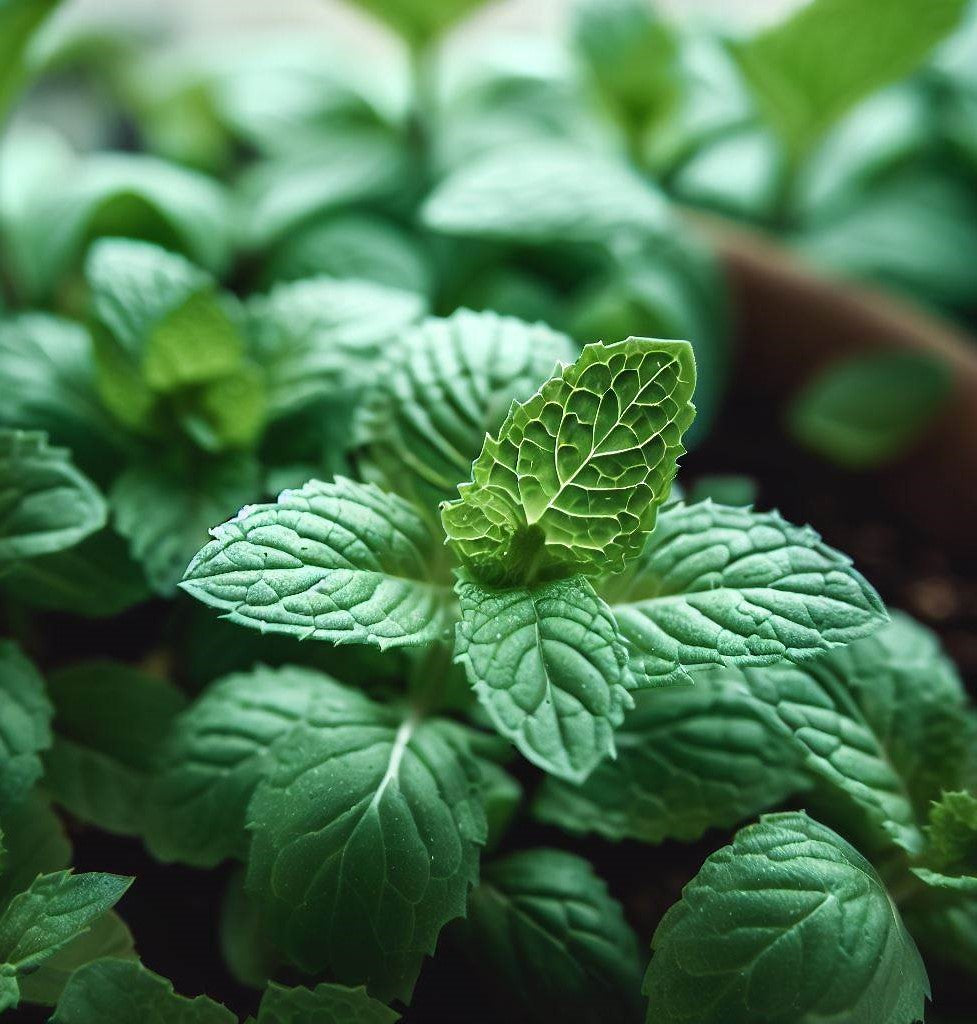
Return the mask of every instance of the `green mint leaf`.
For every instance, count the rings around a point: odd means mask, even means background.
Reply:
[[[16,977],[5,975],[0,975],[0,1013],[18,1007],[20,1000],[20,993],[18,981]]]
[[[528,244],[569,243],[626,246],[669,232],[670,214],[662,194],[619,161],[562,141],[523,141],[518,146],[500,147],[472,158],[437,185],[420,210],[423,223],[431,230],[445,234]]]
[[[195,263],[217,274],[229,263],[231,249],[229,200],[223,187],[207,176],[148,155],[129,153],[97,153],[74,158],[70,155],[63,159],[57,178],[60,188],[49,183],[35,191],[18,212],[14,227],[20,240],[17,256],[18,272],[32,298],[42,298],[80,259],[88,239],[123,234],[178,249]]]
[[[784,21],[748,39],[730,45],[764,117],[794,154],[800,156],[845,112],[864,96],[914,71],[936,44],[960,22],[967,0],[871,0],[853,5],[844,0],[811,0]]]
[[[526,758],[547,771],[575,782],[583,781],[603,758],[614,755],[614,729],[622,723],[625,711],[633,706],[627,651],[609,610],[585,577],[579,576],[526,588],[490,589],[462,576],[456,586],[462,617],[457,627],[455,650],[479,699],[497,730],[516,745]]]
[[[442,521],[447,537],[464,564],[487,582],[532,580],[577,572],[600,575],[618,570],[640,553],[647,535],[654,529],[657,509],[666,499],[683,448],[680,439],[695,415],[691,402],[696,370],[688,342],[632,338],[611,345],[589,344],[580,357],[523,404],[514,404],[495,438],[488,436],[472,468],[472,481],[459,487],[460,498],[442,506]]]
[[[888,618],[878,594],[842,554],[824,544],[815,530],[786,523],[777,512],[763,513],[705,502],[694,505],[676,505],[663,511],[637,562],[622,576],[603,581],[602,590],[631,649],[633,669],[642,686],[672,682],[711,665],[740,666],[775,665],[784,660],[802,662],[873,632]]]
[[[338,477],[334,483],[311,481],[299,490],[282,492],[276,504],[246,506],[235,518],[211,531],[214,539],[193,558],[181,586],[196,598],[223,611],[230,621],[266,631],[342,643],[365,643],[381,648],[422,645],[436,641],[445,634],[450,589],[430,580],[430,565],[435,544],[425,520],[405,501],[371,486]]]
[[[228,1010],[203,995],[192,999],[176,994],[170,982],[148,970],[137,961],[125,959],[104,959],[83,966],[72,974],[50,1019],[51,1024],[130,1024],[134,1021],[151,1021],[155,1024],[236,1024],[237,1018]]]
[[[190,462],[176,457],[132,464],[116,480],[109,495],[116,530],[129,540],[132,556],[143,565],[148,580],[154,591],[165,596],[174,593],[190,561],[206,539],[211,526],[232,514],[260,491],[261,469],[253,455],[231,454],[224,457]]]
[[[389,219],[367,213],[340,213],[321,222],[314,222],[290,234],[269,256],[265,264],[263,278],[266,282],[281,281],[296,281],[323,275],[338,279],[349,279],[373,282],[394,289],[427,296],[433,291],[433,272],[430,259],[420,240]]]
[[[412,500],[421,508],[433,508],[456,493],[457,481],[469,475],[487,434],[499,429],[512,401],[525,401],[538,389],[539,381],[552,375],[559,362],[571,362],[576,352],[569,338],[540,324],[530,325],[514,318],[460,309],[448,318],[431,318],[401,335],[385,365],[377,372],[359,410],[353,431],[358,465],[369,479]]]
[[[427,301],[419,294],[368,281],[315,278],[276,286],[269,295],[251,298],[246,307],[249,331],[256,356],[268,376],[270,415],[278,417],[297,411],[317,400],[356,391],[375,380],[376,369],[391,341],[424,314]]]
[[[65,449],[49,447],[44,433],[0,429],[0,564],[46,555],[71,547],[103,526],[107,517],[106,503],[97,487],[72,464],[70,453]]]
[[[386,128],[369,126],[336,132],[328,139],[319,138],[314,145],[255,165],[242,175],[239,187],[240,209],[248,212],[241,228],[244,246],[254,249],[264,249],[282,242],[294,231],[329,213],[363,205],[374,206],[402,195],[411,178],[404,145],[400,136]]]
[[[718,504],[729,506],[751,506],[756,503],[760,485],[754,477],[738,474],[707,474],[696,479],[690,489],[688,504],[693,505],[709,499]]]
[[[0,813],[4,813],[22,801],[43,772],[39,753],[51,744],[50,720],[53,711],[45,692],[44,682],[33,664],[11,640],[0,640]]]
[[[221,952],[228,969],[236,980],[253,988],[262,988],[282,968],[282,957],[273,947],[264,928],[258,904],[244,890],[245,871],[243,867],[235,870],[228,881],[222,900],[219,923],[219,936]]]
[[[255,787],[271,765],[266,752],[273,742],[304,720],[315,696],[341,689],[327,675],[307,669],[290,666],[274,669],[262,665],[249,672],[236,673],[215,681],[172,724],[158,759],[159,764],[147,796],[149,808],[145,839],[154,856],[165,861],[178,860],[200,867],[211,867],[228,857],[242,854],[246,846],[244,829],[247,806]]]
[[[951,368],[943,359],[924,353],[887,351],[865,356],[857,356],[830,366],[809,382],[790,407],[788,425],[793,437],[804,446],[840,465],[858,469],[874,467],[899,457],[918,441],[946,404],[952,390],[953,376]],[[872,402],[866,402],[866,395],[872,395]]]
[[[3,812],[2,820],[2,846],[6,848],[4,855],[0,860],[0,913],[14,897],[27,889],[39,873],[57,872],[69,866],[72,852],[61,822],[44,797],[36,789],[14,807]]]
[[[113,616],[146,599],[149,593],[141,567],[131,559],[125,543],[113,529],[103,529],[70,548],[48,555],[17,563],[0,577],[0,590],[28,606],[95,618]]]
[[[136,959],[134,940],[127,926],[115,912],[110,911],[94,921],[88,931],[79,935],[44,961],[37,970],[18,978],[21,997],[26,1002],[54,1006],[58,1001],[72,974],[81,967],[93,961],[105,958]]]
[[[972,976],[977,975],[977,899],[973,893],[947,891],[946,886],[940,886],[939,900],[914,901],[906,906],[904,913],[907,926],[929,961],[950,965]]]
[[[487,822],[487,837],[485,845],[485,853],[491,853],[498,847],[514,818],[523,797],[522,786],[506,771],[493,761],[478,759],[482,778],[481,794]]]
[[[101,405],[98,395],[92,361],[92,343],[87,331],[79,324],[44,313],[20,313],[0,321],[0,389],[5,397],[0,417],[5,426],[46,431],[55,443],[68,445],[84,465],[114,462],[118,445],[117,431]]]
[[[774,1024],[796,1024],[833,1019],[875,1024],[909,1024],[922,1019],[929,986],[921,958],[875,870],[854,848],[829,829],[799,812],[768,815],[737,833],[732,844],[711,855],[658,926],[653,941],[654,954],[645,979],[649,1024],[753,1024],[760,1020]]]
[[[73,874],[68,870],[39,875],[27,890],[13,898],[0,917],[0,962],[17,973],[28,972],[84,931],[120,899],[132,882],[132,878],[101,873]]]
[[[579,834],[595,833],[612,840],[629,838],[656,844],[668,839],[694,841],[708,828],[728,828],[782,802],[787,797],[811,785],[801,765],[801,758],[791,741],[769,726],[751,698],[725,685],[723,676],[703,675],[693,685],[635,694],[635,707],[615,734],[616,759],[602,761],[584,783],[576,785],[548,777],[537,791],[532,809],[535,818]]]
[[[28,75],[28,62],[26,58],[29,43],[36,29],[58,5],[59,0],[4,0],[0,5],[0,92],[0,126]]]
[[[318,984],[314,989],[302,987],[287,988],[271,982],[265,992],[259,1007],[256,1024],[324,1024],[393,1024],[400,1019],[400,1014],[370,997],[363,988],[353,988],[327,983]]]
[[[252,837],[247,880],[248,890],[259,900],[274,942],[298,968],[310,973],[326,972],[342,984],[364,984],[376,998],[408,1000],[425,955],[433,953],[439,931],[446,922],[465,913],[468,890],[478,875],[478,849],[487,836],[476,763],[451,730],[437,720],[421,721],[374,702],[357,692],[336,686],[329,689],[297,727],[278,740],[269,750],[270,766],[252,798],[247,818]]]
[[[358,5],[388,24],[416,46],[431,40],[441,34],[451,25],[481,5],[482,0],[354,0]]]
[[[186,703],[181,693],[170,684],[124,664],[108,661],[91,661],[50,674],[48,692],[54,705],[55,742],[44,758],[45,770],[44,783],[52,798],[77,818],[118,834],[140,834],[147,809],[147,786],[157,754],[175,716]]]
[[[938,801],[934,801],[929,810],[929,820],[925,830],[928,841],[923,864],[910,870],[931,887],[977,895],[977,797],[966,791],[943,792]]]
[[[579,1024],[637,1019],[641,972],[637,944],[620,907],[587,861],[571,853],[549,849],[533,849],[513,854],[485,866],[479,886],[473,891],[467,920],[460,926],[471,958],[483,972],[508,1013],[518,1008],[517,1019],[556,1019]]]

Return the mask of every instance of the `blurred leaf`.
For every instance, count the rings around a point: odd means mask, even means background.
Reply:
[[[788,420],[790,432],[799,443],[835,462],[854,469],[870,468],[898,458],[920,438],[944,406],[952,388],[952,375],[949,367],[933,354],[892,351],[856,357],[834,364],[810,381],[791,407]]]
[[[484,0],[354,0],[358,5],[390,25],[415,47],[420,45],[438,36],[454,22],[459,20],[481,4]]]
[[[27,75],[26,51],[31,38],[37,28],[57,6],[60,0],[0,0],[0,127],[9,108],[13,103]]]
[[[800,156],[854,103],[877,89],[912,72],[940,40],[957,25],[968,0],[810,0],[785,20],[749,39],[730,44],[764,116],[795,157]]]
[[[0,814],[6,815],[23,801],[42,773],[40,752],[49,747],[52,739],[50,728],[52,708],[45,692],[44,682],[37,669],[13,641],[0,640]]]
[[[1,820],[4,855],[0,877],[0,911],[4,908],[16,894],[26,890],[39,873],[48,873],[67,868],[71,862],[72,850],[62,823],[38,789],[35,789],[14,807],[4,812]]]
[[[718,504],[737,506],[746,506],[755,504],[759,486],[758,481],[750,476],[735,474],[711,474],[698,477],[690,489],[688,503],[693,504],[709,499]]]

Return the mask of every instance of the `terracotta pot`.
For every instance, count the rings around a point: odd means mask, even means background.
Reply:
[[[833,278],[811,267],[777,241],[723,220],[696,213],[689,214],[724,260],[730,281],[736,342],[734,381],[741,394],[770,410],[771,429],[780,429],[785,402],[821,367],[854,353],[896,348],[938,354],[953,368],[954,386],[945,409],[909,453],[876,472],[881,490],[880,499],[894,503],[917,528],[956,549],[977,550],[977,341],[959,328],[895,295]]]

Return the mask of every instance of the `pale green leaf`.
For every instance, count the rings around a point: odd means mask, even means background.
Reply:
[[[43,772],[39,754],[51,744],[50,721],[53,709],[46,695],[43,680],[33,664],[11,640],[0,640],[0,813],[5,813],[25,798],[30,789]]]
[[[203,867],[213,866],[228,857],[240,855],[245,848],[245,813],[250,796],[269,765],[267,751],[273,742],[304,720],[315,695],[337,686],[329,677],[309,669],[288,666],[274,670],[260,665],[250,672],[231,674],[211,684],[172,724],[148,793],[143,792],[150,809],[146,824],[146,841],[154,856],[164,861],[177,860]]]
[[[694,359],[688,342],[632,338],[611,345],[589,344],[577,361],[549,380],[530,400],[513,406],[495,438],[488,436],[472,470],[472,482],[459,486],[460,499],[442,506],[442,521],[450,542],[467,566],[488,581],[515,580],[526,581],[579,571],[598,575],[622,569],[628,560],[638,555],[654,526],[658,507],[666,500],[682,448],[681,436],[693,420]]]
[[[415,46],[422,44],[440,35],[451,25],[479,6],[484,0],[354,0],[359,6],[387,23]]]
[[[406,501],[376,488],[339,477],[334,483],[311,481],[299,490],[282,492],[276,504],[247,506],[233,519],[211,531],[214,539],[193,558],[181,587],[203,602],[221,610],[230,621],[262,630],[341,643],[367,643],[381,648],[431,643],[445,635],[450,588],[430,579],[429,566],[435,542],[425,521]]]
[[[111,958],[93,962],[75,971],[69,980],[50,1019],[52,1024],[132,1024],[137,1021],[155,1024],[236,1024],[237,1019],[234,1014],[205,996],[198,996],[192,999],[176,994],[170,982],[146,969],[137,961]]]
[[[705,502],[693,505],[675,505],[663,511],[637,562],[625,574],[604,581],[601,588],[630,647],[634,672],[643,686],[671,682],[712,665],[739,666],[775,665],[782,661],[802,662],[873,632],[885,623],[888,617],[877,593],[844,555],[824,544],[811,526],[798,527],[784,521],[777,512],[763,513]]]
[[[859,469],[870,468],[896,459],[921,440],[950,398],[953,380],[951,367],[942,359],[930,353],[888,351],[855,357],[833,364],[809,381],[789,409],[788,424],[793,437],[805,447],[843,466]]]
[[[378,365],[393,339],[424,314],[427,303],[421,295],[369,281],[337,279],[319,276],[306,280],[276,286],[269,295],[252,298],[247,305],[248,325],[255,355],[267,374],[271,415],[280,416],[302,408],[314,400],[358,391],[375,379]]]
[[[148,581],[157,593],[168,596],[174,593],[190,561],[206,539],[210,528],[239,509],[260,490],[261,468],[253,455],[231,454],[224,457],[188,462],[174,458],[132,464],[116,479],[109,496],[116,530],[129,540],[132,556],[143,565]]]
[[[571,362],[576,352],[569,338],[541,324],[528,324],[514,318],[460,309],[447,318],[431,318],[401,334],[383,366],[377,369],[358,413],[353,435],[359,468],[368,478],[432,511],[440,501],[455,495],[458,481],[467,477],[488,433],[498,430],[512,401],[526,401],[561,362]]]
[[[497,589],[485,587],[463,576],[457,586],[462,618],[457,628],[456,657],[464,666],[470,682],[495,727],[518,747],[524,756],[547,771],[575,782],[583,781],[603,758],[614,755],[614,731],[634,703],[628,691],[633,687],[625,644],[616,630],[612,614],[585,577],[579,576],[526,588]]]
[[[70,453],[66,449],[50,447],[43,433],[0,429],[0,564],[50,554],[71,547],[103,526],[107,516],[106,503],[96,486],[72,464]]]
[[[655,187],[620,162],[574,145],[554,141],[527,141],[524,145],[499,147],[469,161],[437,185],[421,209],[422,220],[429,229],[446,234],[529,244],[563,243],[628,244],[668,232],[671,220],[665,200]]]
[[[803,154],[846,110],[866,95],[914,71],[936,44],[959,23],[967,0],[861,0],[854,4],[846,0],[810,0],[784,21],[760,32],[755,37],[732,44],[732,50],[765,118],[797,155]]]
[[[813,1024],[830,1020],[874,1024],[911,1024],[922,1019],[929,986],[921,958],[874,868],[851,846],[831,830],[800,813],[769,814],[737,833],[732,844],[711,855],[658,926],[653,941],[654,954],[645,981],[649,1024]]]
[[[727,828],[781,803],[785,798],[811,785],[792,742],[767,724],[750,697],[724,685],[722,675],[703,675],[692,685],[636,694],[636,706],[615,734],[617,759],[603,761],[581,786],[548,777],[537,791],[532,811],[538,819],[576,833],[596,833],[611,840],[634,839],[655,844],[667,839],[696,840],[708,828]]]
[[[401,1018],[397,1012],[370,997],[363,988],[350,988],[339,985],[323,983],[312,989],[301,987],[287,988],[272,982],[263,994],[255,1024],[393,1024]]]
[[[89,928],[92,923],[117,903],[134,879],[102,873],[73,874],[68,870],[39,875],[26,891],[14,897],[0,917],[0,963],[18,973],[28,972]]]
[[[636,1020],[640,993],[640,966],[637,944],[620,907],[586,860],[566,852],[548,848],[517,852],[486,866],[471,898],[468,917],[461,927],[470,957],[483,972],[500,1006],[508,1012],[518,1009],[518,1019],[551,1019],[577,1024]]]
[[[308,714],[307,721],[279,739],[270,749],[271,768],[254,793],[248,815],[252,841],[246,885],[260,902],[276,943],[302,971],[324,973],[344,984],[364,984],[376,998],[408,1000],[425,955],[433,953],[439,931],[447,921],[465,913],[468,889],[478,875],[478,848],[485,840],[485,820],[480,798],[477,765],[451,731],[436,720],[421,721],[343,687],[324,685],[322,697]]]
[[[122,663],[107,661],[85,662],[51,674],[47,688],[54,706],[54,744],[45,756],[45,786],[54,800],[77,818],[114,833],[140,835],[147,810],[147,786],[160,747],[185,699],[173,685]]]

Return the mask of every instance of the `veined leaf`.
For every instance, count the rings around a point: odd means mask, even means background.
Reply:
[[[3,973],[24,973],[38,967],[43,961],[83,932],[119,900],[132,882],[132,878],[102,873],[72,874],[69,870],[39,875],[29,889],[13,898],[0,917],[0,962],[3,966]]]
[[[267,988],[260,1003],[256,1024],[349,1024],[393,1024],[400,1019],[400,1014],[370,997],[363,988],[350,988],[336,984],[322,983],[311,989],[303,987],[287,988],[272,982]]]
[[[468,917],[460,928],[472,960],[487,977],[503,1009],[510,1012],[518,1007],[518,1019],[557,1019],[575,1024],[596,1024],[601,1021],[635,1019],[640,995],[640,967],[636,940],[624,918],[622,910],[587,861],[575,855],[554,849],[532,849],[513,854],[485,866],[480,884],[472,894]]]
[[[249,673],[235,673],[214,682],[171,725],[147,799],[150,810],[146,824],[146,841],[153,854],[164,861],[178,860],[200,867],[210,867],[231,856],[240,855],[245,850],[245,818],[248,801],[265,771],[271,766],[266,752],[273,742],[305,719],[316,694],[324,697],[340,687],[323,673],[292,666],[275,669],[259,666]]]
[[[645,979],[649,1024],[757,1024],[807,1024],[830,1020],[858,1021],[862,1024],[910,1024],[922,1018],[929,987],[923,962],[875,870],[854,848],[829,829],[800,813],[769,814],[737,833],[732,844],[711,855],[658,926],[653,941],[654,954]]]
[[[74,466],[66,449],[48,447],[46,436],[42,433],[0,429],[0,564],[41,556],[69,548],[102,527],[106,522],[107,511],[104,499],[94,484]]]
[[[616,759],[603,761],[580,786],[547,777],[536,794],[532,812],[538,819],[576,833],[596,833],[612,840],[628,838],[656,844],[668,839],[695,840],[708,828],[727,828],[776,805],[790,795],[809,787],[810,779],[802,769],[801,756],[790,740],[769,726],[750,698],[725,685],[722,674],[707,674],[697,678],[695,685],[636,694],[635,707],[615,734]]]
[[[733,43],[731,48],[766,119],[795,153],[801,155],[857,100],[916,69],[933,47],[959,23],[967,0],[864,0],[854,5],[845,0],[812,0],[783,21],[750,39]]]
[[[45,786],[55,800],[82,821],[90,822],[107,831],[125,834],[140,834],[147,809],[147,784],[159,750],[175,716],[186,703],[181,693],[170,684],[124,664],[108,661],[90,661],[51,674],[47,687],[55,707],[53,747],[45,754]]]
[[[845,556],[824,544],[814,529],[790,525],[777,514],[704,502],[689,506],[679,504],[663,511],[637,562],[622,576],[604,581],[602,590],[630,647],[634,671],[643,686],[672,682],[711,665],[740,666],[775,665],[784,660],[802,662],[869,634],[885,623],[887,616],[880,597]]]
[[[228,1010],[203,995],[192,999],[176,994],[170,982],[148,970],[136,960],[105,959],[96,961],[80,968],[71,975],[51,1018],[51,1024],[130,1024],[134,1021],[151,1021],[161,1024],[236,1024],[237,1018]]]
[[[932,803],[929,812],[929,822],[926,828],[928,843],[922,865],[910,869],[930,887],[964,893],[977,897],[977,797],[967,791],[943,792],[939,800]]]
[[[230,621],[253,628],[340,643],[367,643],[381,648],[421,645],[435,641],[445,634],[450,591],[447,585],[432,581],[430,570],[435,544],[425,520],[405,501],[371,486],[338,477],[334,483],[310,481],[302,489],[282,492],[276,504],[247,506],[233,519],[211,531],[214,539],[198,553],[188,568],[182,587],[205,603],[222,610]]]
[[[0,860],[0,913],[7,906],[13,897],[26,890],[39,874],[56,872],[70,866],[72,850],[61,822],[45,798],[35,789],[14,807],[4,810],[2,817],[2,837],[0,843],[4,850]]]
[[[437,185],[422,207],[421,218],[429,229],[446,234],[529,244],[564,243],[588,243],[608,246],[634,242],[668,232],[671,218],[663,195],[620,162],[567,143],[553,140],[496,148],[467,162]]]
[[[31,661],[25,657],[14,642],[0,639],[0,813],[5,813],[24,799],[42,773],[40,753],[51,744],[50,722],[52,709],[45,692],[43,680]]]
[[[436,720],[419,721],[337,685],[315,705],[303,723],[277,741],[268,752],[272,765],[252,797],[248,815],[252,840],[246,885],[263,906],[275,943],[302,971],[327,973],[343,984],[364,984],[376,998],[408,1000],[425,955],[432,953],[442,925],[465,912],[468,889],[478,878],[478,847],[485,841],[485,819],[481,804],[477,765],[451,731]]]
[[[467,476],[487,434],[499,428],[512,401],[526,401],[561,362],[571,362],[575,353],[571,339],[541,324],[528,324],[512,318],[460,309],[447,318],[431,318],[401,335],[385,365],[377,371],[357,416],[353,434],[360,467],[370,480],[413,500],[421,508],[433,508],[454,494],[459,480]]]
[[[625,645],[617,631],[611,613],[586,578],[579,576],[526,588],[497,589],[485,587],[462,576],[456,587],[463,615],[457,629],[455,656],[464,666],[470,682],[496,728],[519,748],[524,756],[547,771],[578,783],[587,777],[601,759],[615,754],[613,733],[633,704],[629,691],[633,686]]]
[[[425,313],[426,302],[421,295],[369,281],[336,279],[322,276],[275,287],[269,295],[250,299],[247,308],[249,330],[257,358],[268,375],[270,413],[276,417],[292,412],[319,398],[354,392],[375,380],[377,368],[392,340]]]
[[[488,436],[473,466],[471,482],[459,486],[460,499],[442,506],[442,521],[449,540],[465,564],[487,582],[526,581],[577,572],[604,574],[622,569],[627,561],[640,553],[647,535],[654,529],[657,509],[666,499],[682,448],[681,436],[693,420],[694,359],[688,342],[631,338],[611,345],[589,344],[577,361],[552,378],[528,401],[513,406],[495,438]]]
[[[117,531],[128,539],[132,556],[143,565],[148,580],[156,592],[166,596],[174,593],[189,563],[207,536],[210,527],[243,506],[260,489],[261,467],[251,454],[230,454],[224,457],[187,463],[173,459],[131,464],[114,482],[109,498]]]

